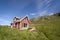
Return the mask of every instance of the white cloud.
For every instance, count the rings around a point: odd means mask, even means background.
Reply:
[[[51,13],[48,15],[53,15],[55,13]]]
[[[45,11],[39,12],[39,16],[44,16],[53,15],[55,13],[48,13],[48,10],[43,10]]]
[[[37,15],[34,13],[30,13],[30,15],[35,16],[33,15]]]
[[[27,13],[26,16],[29,16]]]
[[[53,0],[42,0],[44,1],[40,0],[37,0],[37,9],[41,9],[39,10],[44,9],[50,7],[50,3],[51,4],[50,2]]]
[[[45,1],[47,4],[51,2],[53,0],[45,0]]]
[[[44,16],[49,15],[47,11],[48,10],[43,10],[45,11],[39,12],[39,14],[40,16]]]
[[[4,19],[0,19],[0,21],[4,22],[8,22],[8,21]]]
[[[0,18],[0,25],[10,25],[10,21]]]
[[[51,4],[52,0],[37,0],[37,4],[36,2],[37,6],[37,10],[39,10],[37,12],[39,16],[49,15],[49,12],[48,11]]]

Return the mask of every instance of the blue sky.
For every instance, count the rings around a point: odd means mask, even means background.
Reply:
[[[0,25],[10,25],[10,23],[14,17],[15,16],[22,17],[27,15],[30,19],[31,18],[41,16],[48,15],[52,15],[53,13],[60,12],[60,0],[0,0]]]

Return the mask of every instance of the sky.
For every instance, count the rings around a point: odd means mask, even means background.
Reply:
[[[60,12],[60,0],[0,0],[0,25],[10,25],[11,21],[13,20],[14,16],[16,16],[20,17],[20,18],[24,16],[28,16],[29,18],[30,19],[34,17],[42,16],[47,15],[51,15],[55,13]]]

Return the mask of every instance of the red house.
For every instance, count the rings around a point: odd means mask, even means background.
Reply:
[[[27,16],[21,18],[15,17],[14,18],[11,24],[11,28],[15,28],[22,29],[26,29],[30,28],[30,23]]]

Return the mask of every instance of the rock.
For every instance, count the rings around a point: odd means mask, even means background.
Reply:
[[[38,32],[37,31],[35,28],[31,28],[30,31],[34,32]]]

